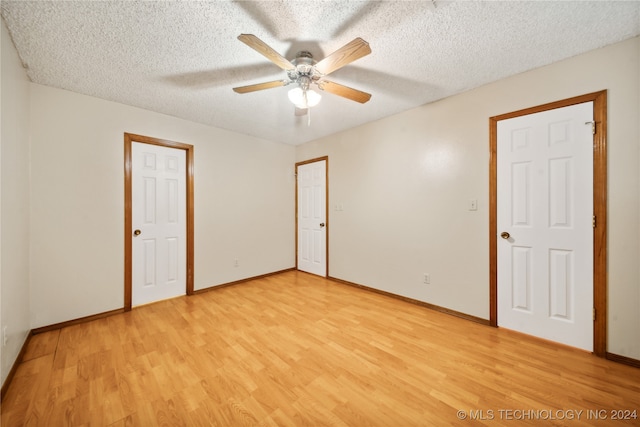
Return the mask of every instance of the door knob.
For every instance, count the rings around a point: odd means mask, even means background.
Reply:
[[[502,232],[500,236],[504,239],[509,239],[510,235],[508,232]]]
[[[325,227],[325,223],[320,223],[320,227],[322,228]]]
[[[136,229],[133,234],[136,236],[137,236],[141,234],[141,230],[137,229]]]

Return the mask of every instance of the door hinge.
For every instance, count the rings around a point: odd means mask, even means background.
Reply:
[[[592,218],[592,227],[595,228],[596,228],[596,218],[595,214]]]
[[[597,320],[596,319],[596,309],[594,306],[593,311],[593,321]]]
[[[597,134],[596,133],[596,122],[594,121],[587,121],[589,122],[585,122],[585,126],[587,124],[591,124],[592,132],[593,135]]]

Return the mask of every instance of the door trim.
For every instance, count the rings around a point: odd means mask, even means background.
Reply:
[[[593,230],[594,241],[593,250],[593,280],[594,304],[595,314],[594,323],[593,352],[600,357],[606,357],[607,341],[607,91],[605,90],[537,106],[489,118],[490,153],[489,186],[490,193],[489,208],[490,223],[489,228],[490,314],[490,326],[498,327],[497,310],[497,151],[497,125],[498,121],[569,106],[587,102],[593,102],[593,115],[596,126],[593,142],[593,214],[596,219],[596,225]]]
[[[188,144],[128,133],[124,133],[124,179],[125,207],[124,218],[124,307],[125,311],[130,311],[132,307],[132,159],[131,148],[133,142],[142,143],[185,150],[186,158],[186,232],[186,295],[194,295],[194,165],[193,146]]]
[[[298,270],[298,182],[297,178],[298,172],[298,167],[304,165],[321,161],[325,161],[325,209],[326,229],[325,233],[326,237],[325,242],[325,264],[326,266],[325,277],[330,277],[329,272],[329,229],[330,225],[329,216],[329,160],[328,155],[316,158],[302,161],[295,164],[295,213],[295,269]]]

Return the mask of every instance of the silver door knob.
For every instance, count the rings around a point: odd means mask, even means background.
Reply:
[[[500,236],[504,239],[509,239],[510,235],[508,232],[502,232]]]
[[[137,236],[141,234],[141,230],[137,229],[136,229],[133,234],[136,236]]]
[[[325,227],[325,223],[320,223],[320,227],[322,228]]]

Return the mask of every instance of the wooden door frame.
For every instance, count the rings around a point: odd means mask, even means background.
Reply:
[[[133,142],[141,143],[185,150],[186,158],[186,277],[186,295],[193,295],[194,291],[194,158],[192,145],[140,135],[124,133],[124,178],[125,184],[124,191],[125,195],[124,248],[124,311],[130,311],[132,307],[132,204],[132,154],[131,150]]]
[[[298,271],[298,178],[298,167],[304,165],[321,161],[325,161],[325,226],[326,230],[325,232],[326,236],[325,243],[325,277],[330,277],[329,272],[329,228],[330,224],[329,217],[329,160],[328,155],[316,158],[302,161],[295,164],[295,225],[295,267]]]
[[[587,102],[593,102],[593,119],[595,123],[595,133],[593,139],[593,212],[595,224],[593,231],[593,274],[594,310],[593,352],[600,357],[606,357],[607,345],[607,90],[592,93],[492,117],[489,119],[490,143],[490,176],[489,180],[490,196],[489,252],[490,256],[490,325],[498,327],[497,310],[497,243],[497,123],[503,120],[564,107]]]

